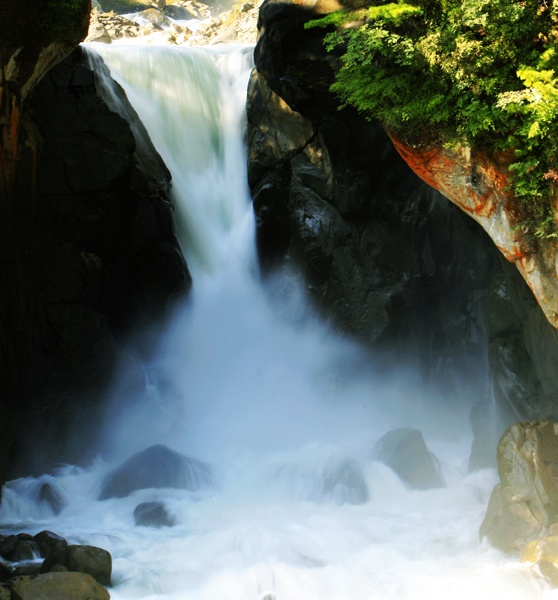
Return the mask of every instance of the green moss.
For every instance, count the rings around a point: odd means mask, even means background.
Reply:
[[[488,151],[512,150],[516,155],[512,166],[514,194],[523,201],[523,223],[535,237],[556,236],[552,217],[552,193],[558,181],[558,60],[556,51],[558,34],[558,9],[545,0],[417,0],[413,2],[386,3],[374,0],[365,11],[359,11],[361,26],[348,28],[343,25],[348,20],[354,21],[354,13],[332,15],[312,24],[337,27],[326,38],[328,49],[342,52],[341,63],[333,89],[344,104],[354,106],[366,116],[380,119],[387,127],[417,140],[437,138],[442,144],[467,143]]]

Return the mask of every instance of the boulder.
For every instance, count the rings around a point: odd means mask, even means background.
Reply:
[[[68,573],[59,572],[32,576],[16,577],[9,582],[12,600],[109,600],[110,596],[106,589],[87,574],[74,572]]]
[[[421,490],[440,487],[444,485],[435,457],[429,451],[419,430],[408,428],[400,428],[388,432],[377,442],[374,454],[375,458],[393,469],[406,484],[413,488]]]
[[[558,537],[555,535],[549,535],[528,543],[523,549],[520,556],[520,561],[533,563],[537,567],[540,574],[554,587],[558,587]]]
[[[68,542],[62,537],[54,533],[47,530],[44,530],[33,537],[38,547],[40,555],[44,558],[48,558],[52,553],[63,551],[67,548]]]
[[[29,540],[20,540],[10,558],[14,562],[31,561],[37,556],[38,552],[38,547],[33,541]]]
[[[61,566],[71,572],[75,572],[84,573],[92,577],[102,585],[109,586],[112,572],[112,558],[109,552],[101,548],[87,545],[68,545],[66,548],[50,553],[42,564],[41,573],[48,573],[52,571],[55,566],[57,567]]]
[[[0,560],[0,582],[2,583],[7,581],[14,576],[14,570],[12,566]],[[2,597],[0,594],[0,600]]]
[[[0,542],[0,556],[8,561],[15,562],[25,561],[34,559],[39,552],[37,544],[33,541],[31,536],[27,534],[9,535]]]
[[[327,469],[324,475],[323,484],[320,497],[323,499],[328,499],[339,505],[348,504],[357,505],[365,503],[369,498],[369,492],[361,469],[356,461],[347,459],[333,465]]]
[[[47,482],[42,482],[37,491],[37,499],[40,504],[47,505],[52,511],[54,515],[58,515],[64,509],[66,502],[61,492],[54,484]]]
[[[551,421],[536,421],[513,424],[503,435],[498,446],[497,459],[500,482],[493,491],[480,532],[482,536],[486,536],[493,545],[509,553],[519,553],[525,548],[526,544],[541,537],[549,527],[558,522],[558,429],[558,423]]]
[[[195,491],[201,488],[211,485],[211,470],[206,464],[178,453],[162,445],[155,445],[134,455],[107,476],[104,480],[99,498],[101,500],[116,497],[125,497],[137,489],[160,488],[165,487]]]
[[[133,514],[135,523],[137,525],[156,527],[171,527],[175,525],[175,519],[169,513],[165,505],[161,502],[147,502],[138,505],[135,509]]]
[[[6,536],[3,536],[0,542],[0,556],[10,561],[10,557],[16,549],[18,543],[18,539],[16,535],[10,535]]]
[[[15,566],[13,572],[13,577],[28,576],[32,576],[39,575],[41,572],[42,563],[39,561],[25,561]]]

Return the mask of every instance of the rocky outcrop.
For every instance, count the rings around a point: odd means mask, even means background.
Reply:
[[[412,174],[378,124],[366,121],[350,110],[338,110],[337,100],[329,91],[338,59],[323,49],[323,30],[303,28],[306,21],[333,8],[326,3],[289,3],[267,0],[260,10],[259,39],[255,52],[256,70],[250,83],[248,116],[249,176],[257,216],[258,244],[262,265],[267,272],[290,265],[304,273],[309,293],[323,313],[343,332],[356,336],[381,353],[376,364],[383,366],[395,355],[399,363],[414,365],[450,397],[457,398],[462,394],[479,399],[472,416],[475,438],[471,466],[477,468],[494,461],[494,449],[503,430],[518,419],[532,419],[553,413],[556,394],[555,364],[558,357],[558,340],[523,280],[472,220]]]
[[[314,10],[296,5],[267,0],[260,12],[260,37],[255,53],[257,70],[250,83],[248,116],[249,176],[257,218],[257,239],[262,266],[269,272],[286,264],[303,271],[312,300],[336,327],[348,335],[356,336],[380,353],[377,364],[384,366],[395,363],[417,365],[426,382],[434,381],[455,398],[472,382],[470,392],[480,399],[487,396],[485,363],[486,307],[495,260],[489,244],[476,227],[417,178],[401,160],[381,127],[348,110],[338,111],[336,98],[329,92],[335,66],[335,58],[325,53],[320,30],[304,30],[304,22],[326,8],[323,4]],[[470,372],[465,381],[460,365]]]
[[[0,404],[0,482],[11,464],[10,449],[13,437],[13,429],[10,417],[10,401],[9,382],[22,373],[22,365],[37,348],[38,341],[29,325],[36,313],[36,298],[25,275],[32,266],[30,255],[34,240],[33,234],[36,223],[34,199],[35,170],[39,144],[35,131],[26,111],[26,101],[32,89],[49,68],[70,52],[83,38],[87,32],[90,0],[75,0],[62,21],[55,20],[60,8],[56,2],[33,3],[24,9],[17,0],[4,0],[0,7],[0,373],[2,377],[3,398]]]
[[[5,466],[16,464],[15,474],[32,469],[46,469],[53,461],[76,462],[84,459],[84,452],[92,452],[101,410],[99,402],[117,367],[125,363],[135,369],[135,380],[126,382],[141,392],[144,377],[133,356],[148,356],[157,339],[157,331],[190,286],[190,278],[174,235],[172,209],[169,198],[170,174],[153,148],[139,147],[127,122],[105,105],[93,75],[79,49],[37,82],[39,75],[23,80],[17,93],[15,80],[4,81],[2,100],[12,93],[17,99],[3,147],[2,163],[13,165],[3,170],[1,237],[0,368],[7,419],[2,419],[0,446],[7,448],[14,438],[12,457],[3,459]],[[43,443],[44,452],[23,452],[27,439]],[[3,150],[14,147],[11,158]]]
[[[510,427],[502,437],[498,446],[498,471],[501,483],[494,489],[484,521],[481,528],[481,535],[487,536],[493,545],[511,553],[519,553],[526,547],[527,543],[546,534],[550,528],[558,523],[558,488],[556,484],[558,476],[558,423],[551,421],[517,423]]]
[[[481,225],[507,260],[514,263],[529,286],[548,320],[554,327],[558,327],[558,244],[554,238],[537,240],[529,239],[521,223],[521,201],[510,192],[511,184],[509,165],[512,159],[505,155],[489,155],[466,146],[459,146],[455,148],[434,147],[419,147],[405,143],[397,135],[392,135],[395,146],[408,165],[425,181],[462,209]]]

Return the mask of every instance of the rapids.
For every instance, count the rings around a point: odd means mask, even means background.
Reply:
[[[558,597],[531,574],[530,568],[492,548],[478,533],[497,474],[491,469],[468,473],[468,459],[472,438],[467,417],[474,398],[438,398],[435,389],[424,389],[417,374],[402,370],[384,377],[358,345],[340,338],[312,313],[296,275],[286,274],[264,284],[258,278],[253,218],[247,186],[243,143],[245,94],[251,63],[251,47],[193,49],[89,45],[93,64],[99,51],[128,96],[173,175],[173,193],[182,247],[194,278],[193,296],[171,325],[156,363],[145,366],[147,392],[142,400],[119,398],[107,407],[106,444],[90,468],[62,467],[52,474],[7,483],[0,511],[1,531],[55,531],[72,542],[98,545],[110,551],[114,560],[112,600],[520,600]],[[212,465],[215,485],[194,492],[172,489],[140,489],[127,497],[97,500],[105,474],[131,454],[158,442]],[[389,429],[404,426],[419,428],[440,463],[446,487],[424,491],[408,490],[393,471],[371,458],[375,442]],[[163,501],[177,525],[158,529],[134,525],[133,510],[140,502]],[[38,488],[46,482],[57,490],[66,505],[57,517],[38,497]]]

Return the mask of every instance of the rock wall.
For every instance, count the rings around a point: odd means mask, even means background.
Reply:
[[[28,3],[24,6],[17,0],[4,0],[0,5],[0,330],[0,382],[3,388],[0,403],[0,480],[2,482],[11,462],[10,450],[15,433],[10,413],[12,406],[23,401],[18,394],[13,394],[12,383],[25,377],[32,380],[25,372],[28,360],[38,352],[38,340],[30,323],[37,312],[36,299],[28,282],[27,273],[33,266],[30,259],[30,234],[36,226],[35,195],[35,177],[38,148],[38,142],[33,125],[26,111],[26,101],[32,89],[49,68],[68,54],[87,32],[90,0],[75,0],[72,4],[72,11],[63,22],[50,21],[51,27],[43,27],[45,13],[56,14],[58,6],[49,1]]]
[[[554,238],[538,239],[533,236],[529,238],[528,228],[521,227],[522,201],[511,193],[511,181],[509,165],[513,160],[506,154],[488,154],[467,146],[445,148],[425,143],[424,147],[408,144],[399,137],[392,135],[395,146],[408,164],[419,176],[477,221],[485,230],[506,259],[514,264],[529,286],[551,325],[558,328],[558,277],[557,264],[558,244]]]
[[[37,147],[24,203],[9,222],[2,224],[3,243],[18,245],[25,241],[25,264],[3,270],[5,289],[18,292],[3,298],[2,365],[6,368],[4,380],[15,437],[11,462],[16,473],[31,469],[43,469],[54,461],[75,462],[86,458],[87,448],[93,452],[102,398],[120,364],[134,365],[138,356],[147,357],[156,342],[159,328],[190,287],[190,277],[174,235],[172,209],[169,198],[170,174],[153,148],[138,147],[128,123],[107,107],[101,96],[92,71],[79,48],[48,72],[27,102],[27,119]],[[41,457],[22,454],[28,438],[43,445]],[[139,366],[128,384],[141,388],[142,378]]]
[[[556,379],[552,365],[556,363],[558,344],[554,333],[519,274],[507,264],[479,226],[422,182],[407,168],[380,127],[349,110],[338,111],[336,99],[329,92],[336,65],[336,57],[324,53],[321,30],[303,28],[306,21],[330,9],[322,3],[289,3],[267,0],[260,9],[258,42],[255,53],[256,69],[250,85],[248,114],[249,176],[257,217],[259,250],[265,270],[293,265],[305,274],[311,296],[321,311],[346,333],[361,338],[390,362],[393,356],[417,367],[450,397],[465,393],[479,401],[471,417],[477,434],[471,466],[481,466],[494,457],[497,439],[505,427],[516,420],[550,413],[555,395]],[[495,404],[499,409],[487,431],[486,424]]]

